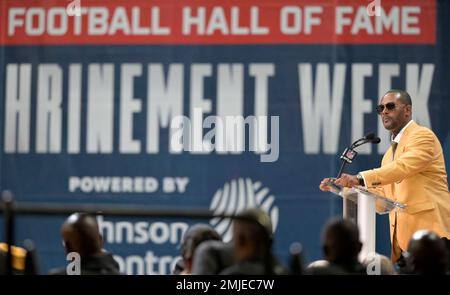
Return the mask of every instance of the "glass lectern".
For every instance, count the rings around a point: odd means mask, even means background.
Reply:
[[[343,217],[350,219],[357,223],[359,228],[361,242],[363,243],[363,247],[360,253],[360,257],[364,257],[371,253],[375,252],[376,236],[376,213],[381,214],[385,214],[394,211],[401,211],[406,209],[406,205],[377,194],[361,186],[358,186],[350,189],[341,187],[330,181],[326,184],[330,187],[332,193],[343,198]]]

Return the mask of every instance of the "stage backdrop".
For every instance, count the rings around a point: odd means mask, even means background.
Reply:
[[[319,190],[318,185],[323,177],[336,175],[340,165],[339,154],[353,141],[372,131],[382,137],[381,145],[358,147],[359,155],[347,171],[352,173],[378,166],[390,142],[374,110],[379,98],[390,88],[406,89],[412,95],[414,119],[433,129],[443,144],[448,165],[450,154],[450,82],[450,5],[445,1],[364,1],[289,1],[178,1],[174,0],[80,1],[35,1],[1,0],[0,77],[0,162],[1,166],[0,189],[10,189],[19,201],[41,202],[134,204],[175,208],[210,208],[220,213],[234,213],[247,207],[258,206],[270,213],[275,229],[275,252],[283,263],[287,263],[289,245],[297,241],[303,244],[307,262],[321,258],[320,232],[327,219],[341,214],[341,199]],[[147,218],[121,218],[99,217],[106,248],[114,253],[124,272],[138,274],[167,274],[179,254],[178,247],[186,227],[196,222],[207,222],[214,226],[227,241],[231,238],[229,221]],[[58,231],[64,217],[19,217],[16,230],[17,245],[28,237],[37,244],[43,273],[66,262]],[[377,251],[390,255],[387,216],[378,216]]]

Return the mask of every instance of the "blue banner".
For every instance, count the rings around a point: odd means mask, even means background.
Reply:
[[[1,169],[0,188],[11,190],[18,201],[44,202],[137,204],[175,208],[209,208],[219,213],[235,213],[247,207],[259,206],[270,214],[275,230],[275,252],[282,262],[287,263],[289,245],[297,240],[303,244],[308,262],[321,258],[320,232],[329,217],[342,215],[342,200],[335,196],[319,191],[321,178],[336,175],[340,165],[339,155],[353,141],[370,132],[375,132],[383,141],[377,146],[364,145],[357,149],[359,155],[347,171],[353,173],[380,165],[382,155],[389,145],[389,135],[384,129],[375,111],[379,98],[389,89],[405,89],[412,96],[414,121],[431,128],[442,142],[446,159],[450,159],[449,86],[449,5],[440,0],[436,9],[436,44],[227,44],[112,44],[6,45],[0,46],[0,122]],[[121,218],[99,217],[106,248],[114,253],[123,271],[136,274],[168,274],[179,254],[178,246],[187,227],[196,222],[210,222],[227,241],[231,236],[229,221],[158,218]],[[59,230],[64,218],[29,216],[17,219],[16,240],[19,245],[28,237],[37,244],[43,272],[66,263]],[[386,255],[390,254],[387,216],[377,216],[377,251]],[[216,122],[228,118],[243,120],[230,135],[227,122]],[[174,123],[174,118],[184,118],[184,129]],[[204,125],[208,116],[214,124]]]

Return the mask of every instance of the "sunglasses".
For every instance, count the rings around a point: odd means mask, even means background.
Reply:
[[[389,111],[391,111],[395,109],[396,105],[394,102],[390,102],[386,104],[385,105],[381,104],[376,107],[376,111],[380,116],[382,112],[383,112],[385,108]]]

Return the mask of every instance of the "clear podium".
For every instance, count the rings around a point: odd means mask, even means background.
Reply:
[[[386,214],[392,211],[401,211],[406,209],[406,205],[387,198],[370,191],[362,186],[358,186],[353,188],[344,188],[337,185],[330,181],[328,184],[333,194],[340,196],[343,200],[343,217],[352,220],[358,224],[361,242],[363,243],[363,247],[360,253],[360,257],[365,257],[369,254],[375,252],[376,238],[376,213],[381,214]]]

